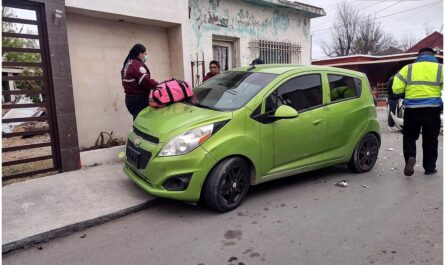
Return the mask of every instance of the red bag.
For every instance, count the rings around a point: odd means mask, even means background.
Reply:
[[[187,82],[175,79],[171,79],[163,82],[157,85],[155,89],[151,90],[149,96],[149,102],[150,106],[158,108],[163,107],[172,103],[182,101],[189,98],[193,96],[193,90]]]

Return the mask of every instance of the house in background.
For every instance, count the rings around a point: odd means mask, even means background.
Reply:
[[[363,54],[330,58],[324,59],[312,60],[312,64],[319,65],[337,67],[359,71],[367,74],[371,86],[379,102],[379,105],[386,105],[387,91],[386,83],[392,75],[398,72],[402,67],[415,61],[419,50],[425,47],[430,47],[436,50],[436,58],[443,64],[443,35],[438,32],[434,32],[423,39],[409,49],[403,52],[383,56],[361,55]]]
[[[13,76],[8,79],[39,83],[37,90],[20,92],[26,96],[36,95],[43,96],[45,102],[35,103],[31,107],[42,107],[47,115],[40,117],[3,118],[3,123],[41,121],[46,124],[45,130],[10,133],[2,136],[13,138],[25,135],[32,137],[38,133],[48,135],[48,141],[27,146],[14,146],[13,142],[2,154],[24,148],[31,149],[42,146],[49,148],[49,155],[18,161],[8,161],[2,166],[15,166],[31,162],[40,163],[43,159],[52,160],[51,167],[39,169],[35,172],[66,171],[81,168],[80,151],[94,145],[101,132],[113,133],[116,138],[125,138],[132,125],[132,119],[126,108],[120,76],[123,61],[134,43],[144,44],[148,50],[148,66],[154,79],[160,81],[173,77],[200,84],[209,62],[214,59],[220,61],[224,70],[249,64],[252,60],[260,56],[268,63],[310,64],[310,19],[326,15],[323,9],[292,1],[280,0],[150,0],[143,1],[99,0],[92,1],[76,0],[3,0],[2,6],[14,11],[2,19],[7,23],[21,23],[33,29],[32,35],[17,31],[3,34],[3,38],[29,39],[39,44],[34,47],[3,47],[3,51],[12,52],[34,53],[42,57],[40,62],[3,62],[3,67],[17,67],[21,69],[36,67],[43,71],[41,76]],[[29,104],[16,105],[9,108],[31,108]],[[7,99],[17,91],[3,92]]]
[[[154,79],[161,81],[171,77],[192,81],[192,62],[196,60],[196,54],[205,59],[200,67],[206,67],[211,60],[216,59],[221,62],[223,70],[247,64],[260,55],[270,63],[310,63],[310,18],[326,15],[322,9],[302,4],[279,0],[252,1],[248,0],[192,0],[144,1],[140,2],[124,1],[99,1],[65,0],[66,22],[79,145],[83,148],[92,146],[100,132],[113,132],[116,137],[125,137],[132,123],[124,102],[124,95],[120,82],[120,72],[123,60],[134,43],[142,43],[147,47],[149,58],[147,64]]]
[[[290,64],[310,64],[310,19],[326,15],[325,11],[320,8],[301,3],[283,0],[189,0],[190,42],[190,59],[193,63],[192,69],[193,75],[193,82],[196,86],[202,79],[202,75],[211,60],[216,60],[220,63],[222,71],[236,67],[248,65],[256,58],[260,57],[267,63]]]
[[[406,53],[417,52],[422,48],[426,47],[430,47],[443,54],[443,34],[436,31],[434,32],[418,42],[417,44],[407,50],[406,49]]]

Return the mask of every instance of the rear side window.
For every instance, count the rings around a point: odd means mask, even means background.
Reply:
[[[307,75],[296,77],[288,81],[278,88],[278,90],[271,95],[266,100],[266,111],[271,109],[271,105],[275,105],[277,107],[283,104],[288,105],[300,112],[317,107],[322,105],[323,91],[322,93],[321,76],[318,74],[310,74],[312,75]]]
[[[328,74],[328,78],[330,89],[330,93],[331,103],[355,98],[360,97],[362,84],[360,79],[352,77],[340,75]]]

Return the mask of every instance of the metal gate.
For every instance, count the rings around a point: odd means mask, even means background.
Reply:
[[[50,78],[47,36],[43,4],[21,1],[4,1],[2,5],[2,135],[2,180],[52,172],[60,170],[60,153],[57,142],[56,125],[54,109],[54,103]]]

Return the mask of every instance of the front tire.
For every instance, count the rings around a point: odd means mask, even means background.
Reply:
[[[222,161],[213,169],[207,178],[204,187],[204,199],[208,206],[220,212],[228,212],[238,207],[246,195],[250,185],[250,166],[243,158],[237,157],[233,157]]]
[[[380,144],[378,138],[373,134],[369,133],[364,136],[360,141],[356,147],[350,160],[347,165],[352,171],[359,173],[367,172],[371,170],[377,161]]]

